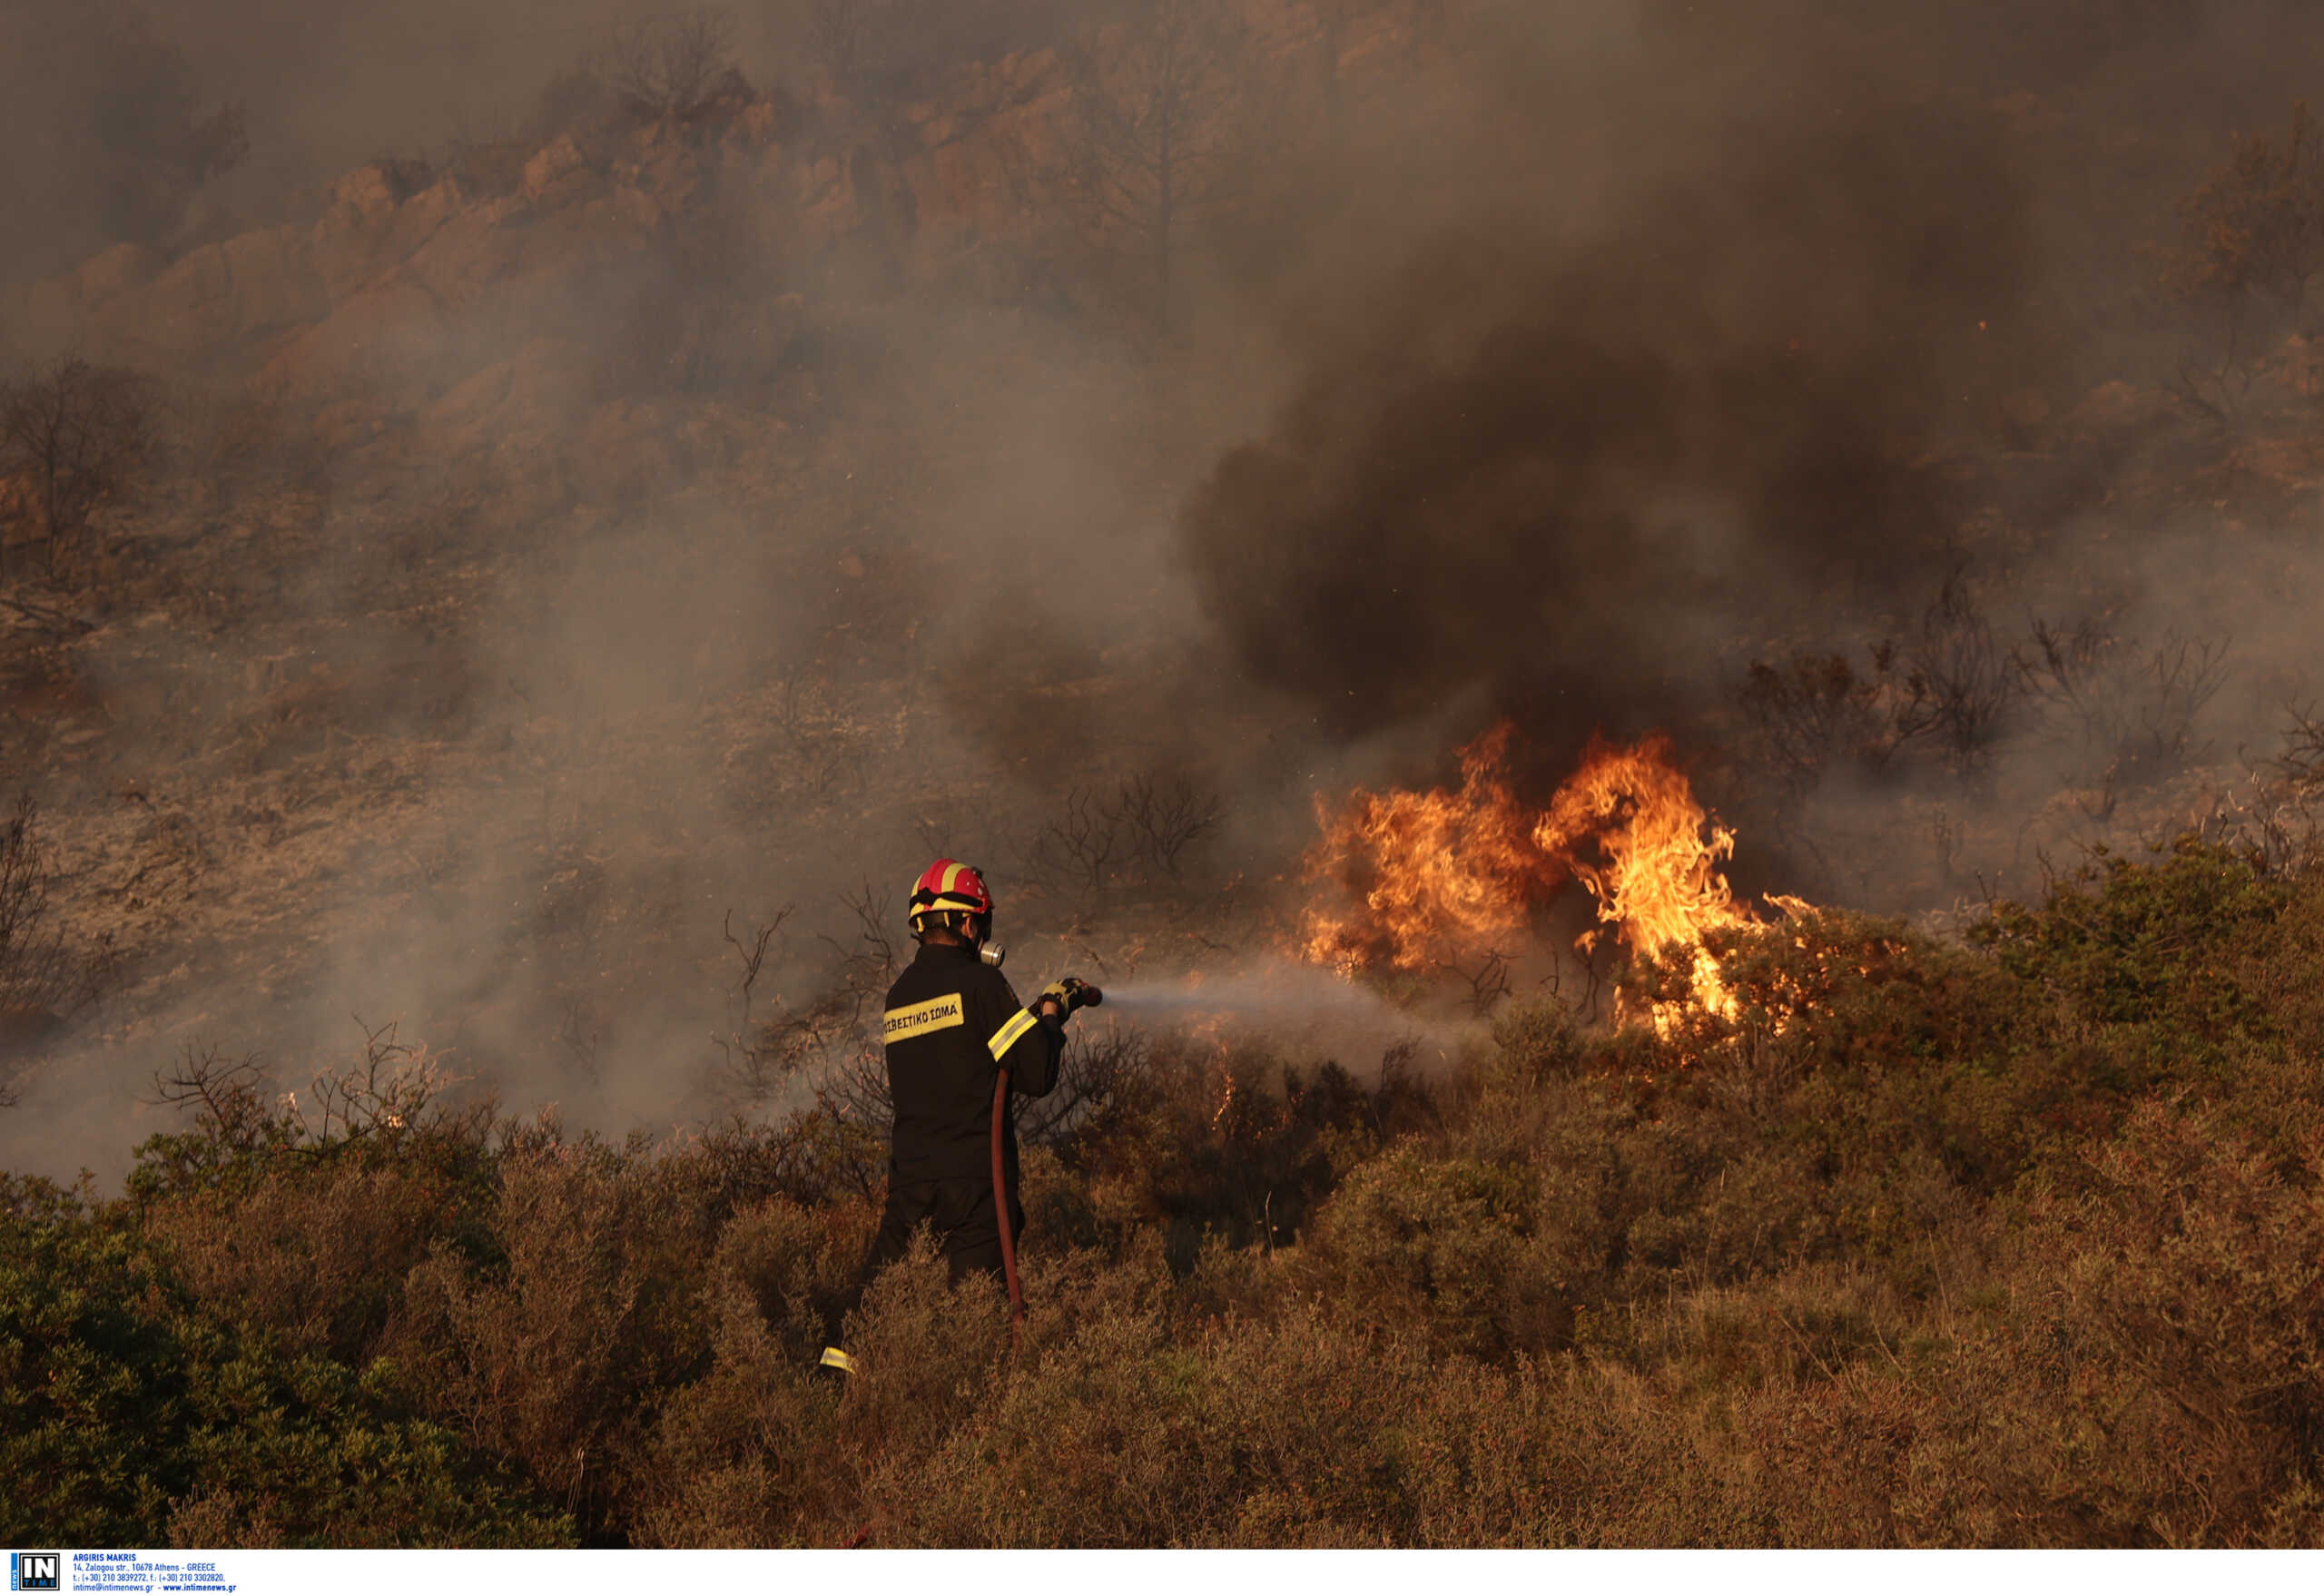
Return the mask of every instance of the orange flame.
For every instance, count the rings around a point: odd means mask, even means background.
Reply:
[[[1441,967],[1521,931],[1529,908],[1562,886],[1567,872],[1533,840],[1536,814],[1515,797],[1502,768],[1513,728],[1504,723],[1461,751],[1464,782],[1457,792],[1355,792],[1335,820],[1317,794],[1318,820],[1324,833],[1306,862],[1308,880],[1334,882],[1364,908],[1361,914],[1311,907],[1303,917],[1302,938],[1308,959],[1349,973],[1384,964],[1404,971]]]
[[[1634,952],[1656,958],[1673,949],[1691,950],[1693,995],[1707,1010],[1731,1016],[1735,1007],[1716,960],[1704,944],[1707,932],[1757,923],[1754,917],[1736,903],[1718,864],[1733,854],[1735,833],[1712,821],[1696,802],[1686,777],[1669,763],[1669,742],[1658,734],[1627,749],[1593,744],[1580,770],[1562,785],[1535,828],[1535,841],[1543,850],[1562,859],[1597,900],[1600,921],[1616,926]],[[1606,860],[1600,866],[1580,857],[1594,842]],[[1675,1016],[1657,1013],[1658,1025]]]
[[[1634,951],[1649,956],[1691,949],[1693,999],[1709,1011],[1731,1014],[1735,1005],[1704,939],[1712,931],[1758,922],[1735,901],[1718,865],[1733,853],[1735,835],[1706,815],[1659,735],[1625,748],[1595,743],[1546,809],[1537,810],[1517,799],[1503,768],[1513,729],[1504,723],[1462,751],[1463,782],[1459,791],[1354,793],[1335,818],[1317,798],[1323,836],[1308,857],[1308,880],[1337,883],[1353,901],[1339,908],[1311,907],[1302,919],[1306,957],[1343,970],[1453,969],[1499,951],[1523,930],[1531,909],[1576,878],[1593,894],[1601,923],[1614,927]],[[1657,1011],[1654,1023],[1666,1028],[1676,1013]]]

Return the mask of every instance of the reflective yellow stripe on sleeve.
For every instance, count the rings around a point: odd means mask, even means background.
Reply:
[[[1038,1016],[1029,1010],[1021,1010],[1003,1025],[989,1040],[989,1049],[995,1062],[1001,1060],[1017,1041],[1039,1022]]]

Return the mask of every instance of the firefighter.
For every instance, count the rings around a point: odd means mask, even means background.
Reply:
[[[913,1230],[924,1221],[935,1233],[955,1283],[979,1270],[1003,1276],[1015,1309],[1014,1239],[1024,1223],[1018,1195],[1018,1153],[1009,1098],[1045,1095],[1055,1086],[1067,1020],[1077,1009],[1100,1000],[1097,990],[1069,976],[1047,987],[1033,1005],[1021,1006],[989,946],[994,903],[979,871],[949,859],[939,859],[913,884],[908,919],[920,951],[888,991],[882,1032],[894,1118],[886,1201],[879,1228],[849,1302],[831,1317],[818,1371],[836,1376],[853,1374],[856,1363],[839,1345],[843,1320],[879,1270],[904,1256]],[[1005,1187],[1008,1232],[1000,1229],[1000,1188]]]

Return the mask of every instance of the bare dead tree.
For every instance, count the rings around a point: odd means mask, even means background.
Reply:
[[[786,767],[790,774],[821,798],[842,785],[862,786],[866,772],[866,753],[849,727],[849,709],[828,678],[803,659],[788,662],[777,681],[768,719],[791,757]]]
[[[193,1111],[197,1127],[231,1149],[253,1151],[276,1135],[276,1120],[266,1096],[267,1077],[258,1054],[229,1058],[216,1043],[202,1049],[187,1042],[175,1067],[155,1074],[153,1103]]]
[[[812,0],[805,20],[806,39],[811,54],[838,83],[845,84],[854,76],[860,62],[871,13],[883,5],[883,0]]]
[[[2271,874],[2309,875],[2324,863],[2324,716],[2314,704],[2288,703],[2276,755],[2256,760],[2245,756],[2249,797],[2221,806],[2201,828],[2206,837],[2242,850]]]
[[[1465,984],[1470,990],[1466,1000],[1472,1011],[1478,1019],[1489,1018],[1495,1007],[1512,994],[1512,981],[1509,957],[1496,950],[1486,950],[1472,968],[1452,961],[1439,961],[1439,968]]]
[[[898,969],[897,951],[890,917],[891,898],[864,880],[855,891],[842,892],[840,901],[855,922],[856,934],[851,942],[826,936],[822,939],[839,957],[842,978],[847,988],[868,1002],[891,981]]]
[[[2030,647],[2017,652],[2014,662],[2032,695],[2070,717],[2105,789],[2143,786],[2176,773],[2200,753],[2193,734],[2201,714],[2225,683],[2226,639],[2190,639],[2171,630],[2151,650],[2133,641],[2118,640],[2101,622],[2087,618],[2070,629],[2038,619],[2032,625]]]
[[[64,938],[49,921],[48,869],[35,830],[37,810],[29,794],[20,797],[15,813],[0,828],[0,1010],[19,1010],[44,1006],[66,962]]]
[[[1061,816],[1049,824],[1034,844],[1038,862],[1068,876],[1075,885],[1092,892],[1106,885],[1113,876],[1122,841],[1118,816],[1096,791],[1077,787],[1068,792]]]
[[[1180,877],[1181,856],[1188,847],[1216,832],[1224,817],[1224,803],[1216,793],[1202,788],[1182,775],[1164,784],[1142,773],[1128,780],[1121,788],[1115,803],[1134,853],[1143,862],[1176,881]]]
[[[755,1021],[753,1012],[756,989],[769,951],[793,911],[787,905],[769,922],[753,925],[739,937],[734,930],[731,907],[722,921],[722,938],[735,954],[741,970],[729,998],[729,1031],[712,1038],[724,1058],[725,1069],[743,1101],[763,1102],[776,1088],[790,1061]]]
[[[20,380],[0,387],[0,481],[15,478],[29,486],[10,514],[9,500],[0,498],[0,513],[20,527],[29,524],[44,542],[51,575],[84,537],[95,510],[132,490],[153,458],[156,437],[153,398],[147,383],[134,373],[67,356]],[[6,580],[6,527],[0,525],[0,580]]]
[[[1906,699],[1896,713],[1899,734],[1905,739],[1925,736],[1935,742],[1955,773],[1965,776],[1983,770],[2004,732],[2023,691],[2023,678],[2009,650],[2002,645],[1967,590],[1965,567],[1955,567],[1925,616],[1907,661]]]
[[[564,1001],[559,1026],[554,1039],[566,1058],[587,1077],[595,1078],[599,1070],[603,1030],[598,1017],[582,999],[568,995]]]
[[[2170,630],[2144,661],[2140,675],[2143,688],[2138,719],[2138,752],[2145,768],[2162,773],[2174,773],[2201,754],[2192,734],[2200,714],[2224,685],[2230,641],[2225,638],[2188,638]]]
[[[2287,722],[2281,735],[2282,745],[2278,756],[2265,763],[2276,775],[2305,793],[2324,792],[2324,716],[2313,703],[2287,704]]]
[[[1815,787],[1835,760],[1851,760],[1864,769],[1876,772],[1887,766],[1896,749],[1894,648],[1885,642],[1870,650],[1870,669],[1861,671],[1846,655],[1800,653],[1780,665],[1754,660],[1736,696],[1755,728],[1759,760],[1787,791],[1797,796]]]
[[[457,1082],[446,1067],[445,1057],[422,1041],[406,1042],[399,1039],[399,1020],[375,1027],[356,1020],[364,1042],[350,1062],[318,1072],[311,1079],[312,1115],[292,1097],[285,1101],[283,1112],[302,1142],[320,1147],[372,1138],[393,1138],[429,1125],[436,1102]]]
[[[674,13],[636,15],[616,25],[605,67],[607,84],[637,114],[654,118],[682,117],[707,103],[734,69],[734,21],[726,10],[709,5]]]
[[[2160,255],[2155,281],[2164,300],[2190,320],[2190,338],[2169,391],[2221,421],[2233,419],[2277,333],[2303,314],[2310,283],[2324,267],[2324,136],[2304,102],[2295,103],[2283,133],[2239,135],[2228,160],[2179,202],[2182,238],[2176,248]]]
[[[1187,849],[1216,832],[1224,818],[1224,804],[1216,793],[1181,776],[1164,782],[1142,773],[1126,779],[1111,791],[1077,786],[1068,793],[1061,813],[1035,836],[1029,862],[1040,872],[1063,876],[1073,887],[1090,892],[1163,876],[1174,882],[1180,879]]]
[[[1238,197],[1253,152],[1254,54],[1241,15],[1226,0],[1131,0],[1116,21],[1088,33],[1066,54],[1074,94],[1069,150],[1059,183],[1068,208],[1078,217],[1088,243],[1141,267],[1157,324],[1170,323],[1175,259],[1188,230]]]
[[[713,1038],[722,1053],[727,1089],[743,1105],[754,1107],[771,1098],[784,1083],[803,1076],[810,1080],[818,1107],[842,1123],[862,1129],[885,1128],[889,1111],[882,1049],[872,1025],[897,970],[897,947],[889,923],[890,900],[867,883],[840,898],[856,925],[853,937],[821,936],[832,957],[805,1002],[793,1003],[776,993],[767,1017],[757,1017],[753,998],[768,957],[791,911],[787,908],[772,921],[737,936],[729,914],[724,933],[742,969],[732,1002],[735,1015],[729,1034]]]
[[[29,1060],[39,1044],[53,1036],[69,1017],[99,996],[113,966],[112,944],[103,940],[93,947],[77,944],[54,919],[50,896],[51,864],[38,836],[36,805],[27,793],[18,798],[14,813],[0,820],[0,1107],[15,1102],[13,1068]]]
[[[2201,298],[2191,306],[2204,331],[2189,337],[2164,387],[2171,395],[2223,425],[2231,424],[2240,414],[2257,377],[2259,361],[2266,341],[2252,330],[2254,312],[2248,299],[2216,292]]]
[[[489,1134],[498,1106],[489,1096],[456,1108],[445,1095],[458,1081],[446,1068],[445,1056],[423,1043],[399,1040],[398,1022],[368,1027],[357,1020],[364,1042],[350,1060],[318,1070],[303,1096],[296,1089],[274,1093],[271,1077],[256,1053],[230,1057],[220,1047],[186,1044],[175,1067],[154,1077],[153,1102],[193,1111],[197,1128],[225,1154],[271,1153],[311,1158],[332,1156],[359,1146],[391,1147],[410,1136],[454,1134],[478,1144]]]

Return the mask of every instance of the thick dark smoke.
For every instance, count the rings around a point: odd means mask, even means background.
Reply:
[[[1270,437],[1227,454],[1183,517],[1184,545],[1209,607],[1251,673],[1300,695],[1341,732],[1370,732],[1481,684],[1548,737],[1666,716],[1705,682],[1708,654],[1738,631],[1759,636],[1777,606],[1842,586],[1878,596],[1920,578],[1940,555],[1952,520],[1942,484],[1912,461],[1946,430],[1976,426],[1999,386],[2029,377],[2010,349],[2037,279],[2024,183],[1978,109],[1865,79],[1855,57],[1803,68],[1779,53],[1758,57],[1766,74],[1682,74],[1689,84],[1726,84],[1709,105],[1650,91],[1684,64],[1649,46],[1620,67],[1637,97],[1597,94],[1582,111],[1556,93],[1498,108],[1469,143],[1437,153],[1432,181],[1466,184],[1471,213],[1400,247],[1334,327],[1306,330],[1318,353]]]

